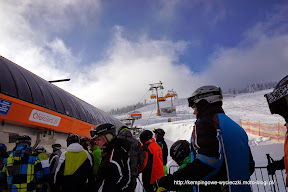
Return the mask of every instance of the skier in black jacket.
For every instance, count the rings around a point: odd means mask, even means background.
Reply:
[[[120,138],[116,138],[116,127],[109,123],[108,123],[98,125],[95,129],[90,131],[91,137],[96,143],[102,151],[102,156],[101,160],[96,177],[95,191],[110,192],[127,191],[131,180],[130,158],[128,152],[130,147],[128,141]]]
[[[123,126],[119,129],[117,138],[127,140],[130,144],[130,148],[128,152],[129,152],[130,158],[130,164],[132,179],[131,177],[131,182],[129,188],[130,190],[128,191],[135,191],[135,190],[137,183],[137,179],[139,172],[138,173],[138,168],[143,162],[145,158],[145,155],[140,142],[132,136],[132,134],[127,126]]]
[[[160,146],[162,150],[164,171],[165,175],[167,174],[167,166],[166,168],[168,153],[168,148],[166,143],[164,139],[165,131],[163,129],[159,128],[158,129],[154,129],[153,131],[155,135],[156,143]]]
[[[188,186],[175,184],[175,181],[185,182],[185,180],[196,181],[196,183],[191,183],[189,184],[199,185],[199,191],[210,192],[251,192],[251,189],[249,185],[242,185],[241,182],[250,180],[250,176],[254,171],[255,164],[248,143],[248,137],[245,131],[236,123],[227,116],[226,116],[222,107],[222,101],[223,97],[220,87],[212,86],[204,86],[195,90],[191,97],[188,100],[189,106],[192,107],[197,118],[191,137],[191,144],[194,150],[194,156],[191,155],[191,163],[187,163],[185,167],[177,171],[172,175],[168,175],[157,180],[154,185],[154,190],[158,192],[166,190],[177,190]],[[236,182],[235,185],[223,185],[222,182],[230,182]],[[213,185],[200,184],[205,181],[213,182]],[[241,181],[238,185],[237,181]]]

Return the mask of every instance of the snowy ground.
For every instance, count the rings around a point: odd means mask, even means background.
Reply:
[[[152,104],[136,110],[142,112],[142,119],[134,121],[136,125],[145,129],[153,130],[155,128],[161,128],[166,131],[165,137],[169,148],[173,143],[179,139],[187,139],[189,142],[195,120],[192,109],[188,107],[187,99],[180,98],[172,101],[175,107],[176,105],[177,117],[172,117],[172,122],[168,122],[168,117],[164,118],[156,116],[156,104]],[[259,121],[266,124],[275,124],[279,122],[283,125],[285,123],[283,118],[278,115],[271,115],[270,111],[264,95],[273,90],[266,90],[253,93],[241,94],[231,97],[225,97],[223,101],[223,107],[226,114],[232,119],[239,124],[241,120],[248,120],[255,122]],[[283,143],[279,143],[271,140],[268,138],[251,135],[248,134],[250,146],[257,166],[263,166],[267,164],[266,153],[270,153],[273,159],[280,159],[284,156],[283,147]],[[171,105],[170,99],[167,101],[160,103],[160,107],[167,107]],[[127,117],[127,115],[117,116],[119,119]]]
[[[155,128],[161,128],[166,131],[165,138],[169,149],[174,142],[180,139],[184,139],[190,141],[190,138],[195,120],[192,109],[187,106],[187,99],[177,99],[172,101],[175,107],[176,105],[177,117],[172,117],[172,122],[167,122],[167,118],[163,118],[156,116],[156,109],[155,104],[152,104],[137,110],[142,113],[142,119],[136,121],[134,124],[145,129],[152,130]],[[233,97],[225,97],[223,103],[223,107],[226,114],[232,119],[239,124],[241,120],[248,120],[255,122],[259,121],[266,124],[275,124],[279,122],[283,125],[285,123],[283,118],[278,115],[271,115],[264,95],[273,90],[265,90],[253,93],[237,95]],[[263,166],[267,166],[267,161],[266,154],[270,154],[273,159],[277,160],[282,158],[284,154],[283,143],[279,143],[271,140],[268,138],[256,136],[248,134],[250,147],[257,167]],[[167,107],[171,105],[170,99],[167,101],[160,103],[160,107]],[[176,163],[169,156],[167,167]],[[127,117],[127,115],[117,116],[119,119]]]

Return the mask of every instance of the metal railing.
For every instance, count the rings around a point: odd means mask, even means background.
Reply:
[[[285,170],[277,170],[274,175],[269,175],[267,169],[267,167],[255,167],[255,171],[254,172],[251,176],[250,179],[251,185],[250,185],[253,192],[264,192],[268,191],[275,192],[287,192],[287,188],[285,186],[286,175]]]
[[[269,175],[267,169],[267,167],[255,167],[255,171],[254,172],[251,176],[249,181],[250,185],[251,188],[253,192],[287,192],[288,190],[285,186],[286,174],[285,170],[277,170],[274,175]],[[178,170],[179,166],[177,165],[171,165],[168,170],[168,173],[172,174],[173,173]]]

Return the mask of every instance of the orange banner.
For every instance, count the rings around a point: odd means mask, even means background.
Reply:
[[[5,109],[5,113],[0,113],[0,119],[2,123],[8,123],[13,124],[40,129],[47,129],[61,132],[66,133],[73,133],[77,134],[81,136],[90,136],[90,130],[96,126],[79,120],[47,109],[21,100],[4,95],[0,93],[0,99],[5,100],[7,104],[4,107],[0,108],[3,112]]]

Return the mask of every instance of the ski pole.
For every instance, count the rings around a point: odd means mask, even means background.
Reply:
[[[271,163],[271,159],[273,163],[275,161],[271,158],[270,154],[266,154],[267,159],[268,161],[268,165],[272,164]],[[273,173],[272,175],[271,173],[272,181],[274,181]],[[276,191],[275,186],[276,185],[273,185],[274,191]],[[269,178],[269,175],[268,176]]]

